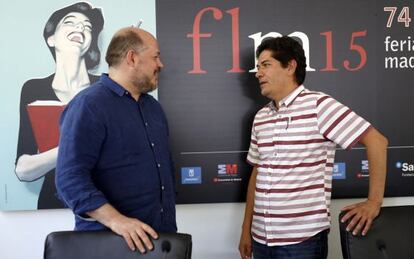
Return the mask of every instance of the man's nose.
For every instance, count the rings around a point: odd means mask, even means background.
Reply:
[[[164,66],[160,59],[158,61],[158,65],[160,69],[164,67]]]
[[[255,76],[258,80],[261,76],[262,78],[262,74],[260,70],[258,70],[255,75]]]

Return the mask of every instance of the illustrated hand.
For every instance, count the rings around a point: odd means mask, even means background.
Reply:
[[[18,159],[16,165],[15,171],[16,175],[20,181],[33,181],[43,176],[48,172],[56,167],[57,156],[58,152],[58,147],[53,148],[53,149],[40,153],[32,155],[26,154],[21,155]]]

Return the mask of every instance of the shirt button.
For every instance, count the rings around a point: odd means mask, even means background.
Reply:
[[[161,186],[161,189],[164,190],[166,188],[163,186]]]
[[[164,210],[163,209],[162,207],[160,211],[162,214]]]
[[[148,126],[148,124],[149,123],[145,122],[145,126]]]
[[[154,147],[156,145],[153,143],[151,143],[151,146]]]
[[[159,169],[161,166],[161,164],[158,163],[157,166]]]
[[[273,154],[273,157],[277,157],[277,153],[275,151]]]

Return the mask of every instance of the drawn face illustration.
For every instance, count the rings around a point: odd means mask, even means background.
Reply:
[[[82,56],[87,52],[91,44],[92,38],[92,25],[88,17],[81,13],[76,12],[72,12],[63,17],[57,26],[54,34],[48,38],[48,42],[49,46],[54,47],[56,52],[68,53],[75,54]]]

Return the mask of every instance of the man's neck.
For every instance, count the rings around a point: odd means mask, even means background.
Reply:
[[[283,88],[283,90],[277,93],[271,98],[274,102],[277,108],[279,108],[279,102],[291,94],[299,85],[296,83],[292,83]]]
[[[112,80],[114,81],[122,87],[131,94],[132,98],[133,97],[137,102],[141,94],[137,88],[128,80],[128,76],[121,73],[120,74],[118,70],[111,68],[110,68],[108,72],[108,77]]]

